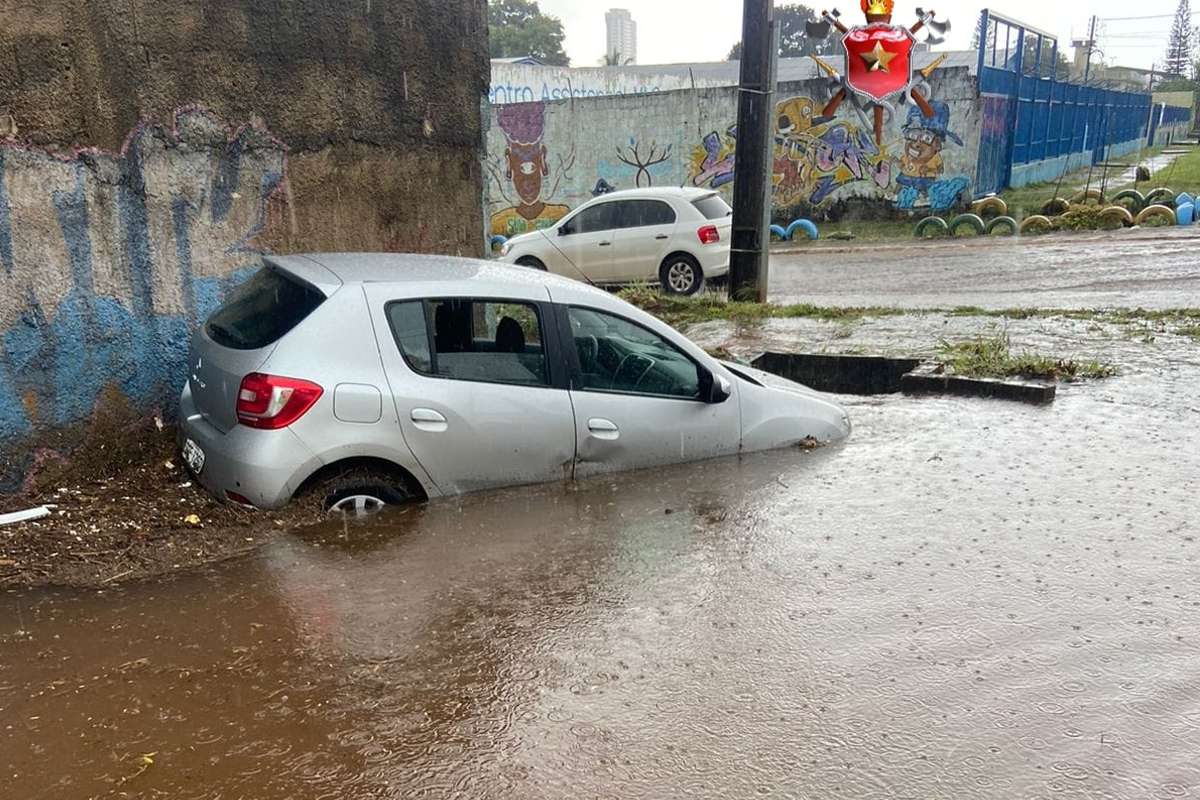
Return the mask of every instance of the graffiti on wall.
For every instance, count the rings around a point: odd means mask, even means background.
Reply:
[[[671,171],[672,144],[660,148],[655,140],[647,147],[630,137],[628,145],[616,147],[617,160],[624,167],[619,167],[608,162],[600,161],[600,170],[614,177],[631,177],[636,188],[653,187],[655,177],[664,175]]]
[[[912,209],[922,202],[938,211],[952,206],[966,190],[970,180],[964,177],[946,177],[943,151],[947,140],[960,147],[963,141],[949,129],[949,105],[934,101],[935,117],[926,120],[914,106],[903,129],[903,155],[898,159],[876,144],[871,128],[845,119],[819,118],[819,105],[811,98],[797,95],[776,104],[773,171],[773,204],[778,208],[800,204],[821,205],[841,188],[864,182],[872,189],[890,193],[895,182],[895,202],[901,209]],[[717,189],[731,185],[735,176],[736,152],[736,127],[731,127],[723,135],[712,130],[692,152],[688,167],[688,181],[695,186]]]
[[[931,209],[940,211],[953,207],[967,189],[970,180],[962,176],[946,177],[943,152],[947,139],[961,148],[963,140],[949,129],[950,111],[947,103],[933,100],[930,104],[935,113],[933,117],[925,117],[917,107],[911,107],[904,128],[904,150],[900,162],[900,174],[896,180],[899,187],[896,204],[899,209],[913,209],[923,197]]]
[[[506,145],[502,158],[490,160],[489,167],[495,185],[507,207],[490,215],[491,234],[509,237],[551,226],[569,212],[569,206],[550,202],[556,195],[563,180],[569,178],[574,162],[573,147],[566,155],[558,154],[556,168],[551,170],[547,148],[543,141],[545,125],[545,103],[538,102],[504,106],[497,109],[497,122],[504,135]],[[548,189],[547,180],[553,181]]]
[[[214,309],[225,291],[254,269],[261,253],[254,239],[285,210],[286,147],[264,130],[251,125],[233,129],[205,109],[190,107],[178,110],[169,129],[144,122],[131,131],[119,153],[91,149],[65,154],[14,143],[0,145],[0,442],[88,418],[103,390],[114,386],[136,404],[170,402],[184,380],[190,328]]]

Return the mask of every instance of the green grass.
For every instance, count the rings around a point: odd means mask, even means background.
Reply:
[[[1150,309],[1081,309],[1027,308],[988,309],[972,306],[962,306],[950,308],[912,309],[884,306],[846,307],[822,306],[810,304],[764,304],[728,300],[722,292],[708,292],[690,297],[662,294],[655,286],[635,285],[622,290],[618,296],[674,326],[717,320],[725,320],[742,323],[784,318],[803,318],[835,322],[852,322],[872,317],[917,316],[936,314],[957,317],[982,317],[1008,319],[1060,319],[1088,321],[1118,325],[1171,325],[1179,329],[1200,329],[1200,308]]]
[[[1069,381],[1106,378],[1116,374],[1117,370],[1112,365],[1096,361],[1078,361],[1028,352],[1013,353],[1007,334],[998,334],[961,342],[941,342],[938,349],[938,359],[950,373],[970,377],[1004,378],[1015,377],[1030,379],[1061,380]]]

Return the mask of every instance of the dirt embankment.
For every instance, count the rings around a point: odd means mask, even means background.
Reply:
[[[257,512],[219,503],[198,486],[183,466],[177,453],[174,429],[151,419],[97,419],[70,460],[46,459],[20,495],[0,496],[0,514],[46,504],[53,507],[51,517],[0,527],[0,588],[43,585],[102,586],[184,570],[245,554],[279,532],[317,519],[313,512],[300,505],[280,512]]]

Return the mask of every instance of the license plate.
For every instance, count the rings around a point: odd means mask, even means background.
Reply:
[[[187,465],[193,473],[198,474],[202,471],[205,461],[205,455],[202,449],[191,439],[187,439],[184,444],[182,450],[183,457]]]

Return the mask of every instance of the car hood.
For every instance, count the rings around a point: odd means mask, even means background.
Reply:
[[[507,244],[514,245],[537,240],[548,239],[544,230],[537,230],[519,234],[508,239]]]
[[[825,421],[829,425],[830,439],[839,439],[850,435],[852,427],[848,412],[828,394],[819,392],[804,385],[756,368],[737,363],[721,361],[722,365],[757,382],[767,389],[783,393],[803,400],[808,413]]]

